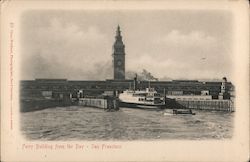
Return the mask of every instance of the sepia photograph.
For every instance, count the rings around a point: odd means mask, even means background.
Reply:
[[[4,57],[0,76],[7,76],[3,82],[1,92],[7,94],[2,103],[3,129],[6,133],[2,136],[3,144],[7,149],[17,153],[19,158],[27,161],[31,160],[60,160],[67,161],[71,158],[65,154],[61,157],[57,156],[63,152],[71,152],[70,156],[86,154],[76,160],[102,161],[107,160],[111,161],[132,160],[142,161],[146,160],[175,161],[233,161],[240,157],[240,149],[244,155],[241,159],[246,159],[248,151],[249,97],[248,77],[249,73],[248,63],[249,38],[243,32],[248,32],[247,19],[247,3],[240,2],[207,3],[208,7],[201,7],[203,3],[182,3],[184,7],[177,7],[179,3],[160,2],[154,3],[150,1],[143,3],[115,1],[99,2],[74,2],[64,1],[59,5],[55,2],[26,2],[24,7],[18,7],[21,1],[15,3],[8,0],[3,7],[6,14],[1,15],[5,24],[3,37],[7,40],[3,49]],[[30,158],[21,156],[32,152],[35,156]],[[137,156],[131,153],[136,150],[145,156]],[[213,150],[214,156],[210,157],[205,150]],[[10,158],[11,152],[5,152],[8,160],[16,159]],[[92,157],[95,153],[100,153],[100,158]],[[158,152],[151,157],[148,153],[153,151]],[[106,155],[109,151],[115,156]],[[179,152],[181,147],[187,151]],[[227,150],[233,146],[237,146],[232,150]],[[195,154],[192,159],[189,154]],[[229,154],[238,148],[235,153]],[[241,134],[243,129],[246,133]]]
[[[227,11],[128,11],[124,10],[104,11],[76,11],[58,10],[46,11],[28,11],[23,14],[21,20],[21,77],[20,84],[21,120],[21,128],[25,137],[32,140],[111,140],[188,139],[198,140],[209,139],[225,139],[232,137],[234,112],[238,110],[234,105],[234,88],[232,73],[232,29],[227,27],[232,25],[232,15]]]

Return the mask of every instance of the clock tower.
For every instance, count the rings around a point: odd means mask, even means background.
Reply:
[[[125,80],[125,45],[123,43],[120,28],[120,26],[118,25],[115,38],[115,42],[113,46],[113,55],[112,53],[113,59],[113,64],[114,80]]]

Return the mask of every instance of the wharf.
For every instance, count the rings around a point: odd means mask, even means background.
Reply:
[[[177,100],[175,101],[181,105],[185,106],[187,108],[191,109],[204,110],[221,111],[226,111],[231,112],[235,111],[234,108],[234,104],[232,100],[223,100],[216,99],[212,100],[185,100],[187,101],[181,100]]]
[[[106,97],[102,98],[79,98],[78,101],[78,105],[83,106],[87,106],[92,107],[99,108],[109,111],[114,111],[119,110],[119,102],[117,98],[113,97]]]

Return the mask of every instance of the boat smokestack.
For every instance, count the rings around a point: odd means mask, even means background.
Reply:
[[[166,99],[167,101],[166,96],[166,89],[164,87],[164,103],[166,107]]]
[[[137,73],[134,78],[134,92],[137,88]]]

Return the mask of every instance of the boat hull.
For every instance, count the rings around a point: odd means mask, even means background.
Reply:
[[[131,108],[146,109],[161,109],[165,108],[165,105],[163,104],[148,104],[136,103],[120,102],[119,105],[120,107]]]

